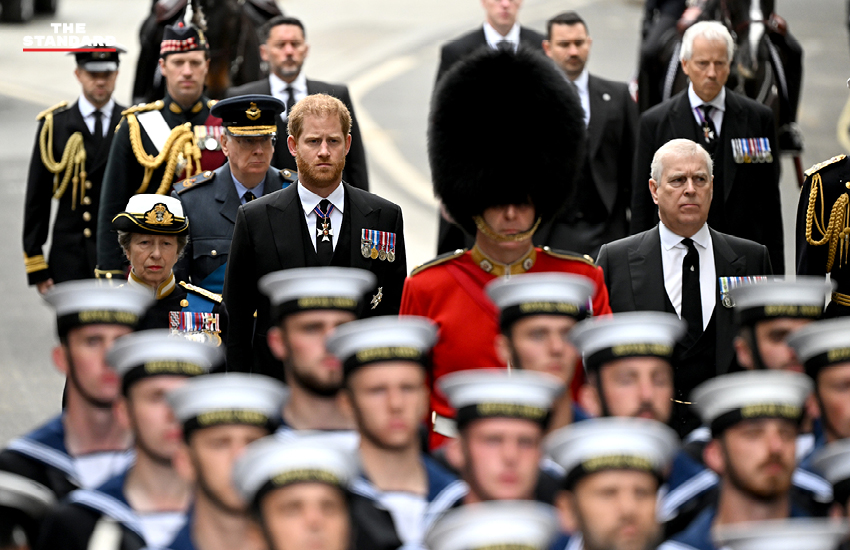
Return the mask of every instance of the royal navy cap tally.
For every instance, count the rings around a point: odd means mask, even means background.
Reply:
[[[223,361],[223,353],[220,348],[210,344],[193,341],[179,335],[172,335],[168,329],[156,329],[133,333],[117,339],[107,354],[106,360],[122,378],[122,390],[126,396],[129,386],[144,378],[163,375],[196,376],[206,373]]]
[[[804,365],[806,373],[815,380],[821,369],[837,364],[850,362],[850,318],[837,318],[833,319],[816,321],[801,328],[789,335],[787,339],[788,345],[794,349],[799,359]]]
[[[549,412],[555,399],[564,391],[564,384],[555,377],[541,372],[514,370],[476,369],[456,372],[441,377],[437,383],[439,388],[445,395],[452,407],[456,409],[456,427],[461,429],[470,422],[477,419],[500,417],[515,418],[532,421],[544,427],[548,421]],[[442,435],[455,436],[451,433]]]
[[[822,315],[827,298],[832,290],[832,283],[821,277],[798,277],[794,279],[775,278],[771,280],[749,282],[728,290],[734,305],[736,318],[740,324],[752,324],[758,321],[775,318],[794,318],[817,319]]]
[[[45,516],[56,502],[56,498],[53,492],[45,486],[29,478],[10,472],[0,471],[0,508],[8,508],[21,511],[27,516],[34,519],[39,519]]]
[[[846,519],[839,520],[826,518],[787,518],[787,519],[737,523],[717,526],[712,529],[712,537],[717,547],[732,550],[799,550],[804,548],[808,550],[835,550],[850,531],[850,526]]]
[[[113,324],[124,325],[134,328],[147,308],[153,303],[154,297],[144,290],[127,286],[116,287],[105,285],[95,280],[80,280],[60,283],[51,288],[45,296],[45,300],[55,309],[57,317],[57,330],[60,337],[65,336],[74,327],[92,324]]]
[[[236,136],[253,136],[276,135],[277,129],[276,121],[279,114],[286,110],[286,105],[278,99],[267,95],[254,94],[238,96],[219,101],[211,108],[211,116],[222,118],[222,125],[232,134]]]
[[[635,418],[605,417],[591,419],[562,428],[547,436],[544,446],[547,453],[566,473],[563,483],[566,488],[571,488],[582,477],[605,470],[635,470],[650,473],[661,479],[665,476],[679,447],[679,440],[675,431],[662,423],[650,419]]]
[[[658,357],[669,361],[672,357],[676,343],[686,332],[688,325],[674,314],[670,313],[643,311],[645,312],[627,312],[589,319],[577,324],[567,336],[582,354],[586,371],[595,370],[608,362],[631,357]]]
[[[216,373],[191,379],[184,385],[171,391],[166,397],[177,419],[183,426],[184,438],[188,439],[195,430],[221,425],[237,424],[259,426],[273,432],[278,426],[282,408],[289,393],[288,389],[280,382],[267,376],[242,373]]]
[[[542,503],[531,501],[508,501],[503,500],[470,504],[451,510],[433,524],[425,535],[424,544],[430,550],[471,550],[500,549],[523,550],[546,550],[558,532],[558,523],[554,508]]]
[[[833,485],[834,501],[846,507],[847,503],[850,498],[850,439],[842,439],[829,444],[817,451],[813,458],[812,467]]]
[[[727,428],[744,420],[764,418],[779,418],[794,421],[800,421],[803,415],[803,405],[813,389],[812,381],[805,375],[788,371],[765,370],[732,373],[719,376],[701,384],[691,393],[691,400],[704,424],[709,426],[715,438]]]
[[[392,361],[411,361],[424,366],[428,364],[428,354],[437,339],[437,327],[429,318],[414,316],[406,316],[392,317],[384,316],[354,321],[340,326],[329,337],[326,344],[328,350],[343,362],[344,373],[347,377],[357,368],[374,363]]]
[[[126,49],[119,45],[108,45],[104,43],[98,43],[85,47],[86,50],[91,49],[100,49],[105,51],[72,51],[67,55],[74,55],[78,67],[89,72],[108,72],[117,71],[120,63],[119,54],[126,53]]]
[[[366,291],[375,286],[376,278],[374,274],[366,270],[340,267],[309,267],[282,270],[268,274],[259,279],[258,288],[269,297],[274,310],[274,318],[279,319],[288,314],[304,311],[325,309],[349,311],[356,313]]]
[[[155,194],[137,194],[130,198],[124,211],[116,215],[112,221],[113,229],[134,233],[177,235],[188,232],[189,220],[184,215],[182,204],[179,200],[170,196]]]
[[[327,438],[315,438],[306,436],[286,441],[279,440],[272,435],[249,444],[245,452],[234,465],[233,482],[237,490],[246,502],[257,505],[267,492],[296,483],[311,482],[328,484],[346,490],[351,482],[357,474],[359,464],[355,453],[332,444]]]
[[[504,332],[516,321],[526,316],[545,315],[561,315],[581,320],[592,314],[592,297],[596,289],[595,283],[590,279],[581,275],[562,273],[525,273],[508,279],[500,278],[489,283],[485,288],[490,299],[500,310],[500,325]]]

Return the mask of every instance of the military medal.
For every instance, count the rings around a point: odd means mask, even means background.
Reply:
[[[370,231],[371,235],[372,242],[371,247],[370,256],[373,260],[378,258],[378,232],[374,230]]]
[[[387,244],[387,236],[386,232],[380,232],[380,238],[379,259],[382,261],[386,260],[387,256],[386,250]]]
[[[364,258],[370,258],[371,254],[371,248],[370,243],[371,241],[369,236],[370,230],[362,229],[361,232],[361,253]]]
[[[219,146],[218,136],[215,136],[217,127],[211,127],[207,126],[206,129],[207,133],[207,137],[204,143],[206,150],[210,151],[214,151],[218,150]]]
[[[318,204],[314,209],[314,211],[321,220],[321,228],[316,227],[317,235],[322,237],[322,242],[330,241],[330,239],[333,235],[333,228],[330,227],[330,213],[334,210],[334,206],[332,203],[328,208],[327,214],[322,212]]]
[[[735,302],[731,295],[730,291],[735,288],[748,284],[764,282],[769,279],[765,276],[748,276],[746,277],[719,277],[718,280],[720,286],[721,296],[721,304],[727,308],[732,308],[735,306]]]
[[[395,233],[389,233],[390,244],[389,245],[389,249],[387,253],[387,258],[390,263],[395,261]]]

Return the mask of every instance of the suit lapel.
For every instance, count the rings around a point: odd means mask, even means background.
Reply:
[[[728,277],[747,276],[746,258],[735,253],[726,240],[725,236],[709,228],[711,234],[715,265],[715,315],[718,346],[716,352],[718,374],[724,374],[732,360],[732,350],[718,344],[731,342],[734,336],[735,323],[732,309],[724,306],[721,302],[717,277]]]
[[[721,129],[721,145],[724,149],[723,169],[723,185],[724,203],[729,198],[732,189],[737,169],[732,152],[731,139],[745,137],[747,133],[747,127],[746,113],[743,109],[740,102],[733,92],[727,89],[726,94],[726,111],[723,117],[723,123]]]
[[[643,237],[636,247],[627,251],[636,310],[665,311],[666,290],[663,276],[659,277],[659,274],[663,274],[663,267],[661,253],[661,245],[659,232],[657,224],[656,227],[644,233]]]
[[[280,192],[272,203],[266,206],[269,224],[277,252],[281,268],[300,267],[304,265],[304,252],[301,248],[303,241],[301,228],[304,223],[304,213],[297,192],[297,184],[293,184]]]
[[[222,216],[231,222],[235,224],[238,209],[241,204],[241,200],[237,193],[228,162],[226,162],[221,168],[216,175],[215,184],[215,198],[221,205],[219,211]]]
[[[373,209],[364,199],[366,194],[344,182],[343,183],[350,210],[350,244],[351,266],[368,270],[374,260],[362,257],[361,250],[360,234],[362,229],[373,229],[377,228],[377,224],[380,213],[380,209]]]
[[[671,98],[672,106],[668,113],[668,119],[673,129],[672,135],[687,138],[698,143],[700,142],[693,113],[692,114],[689,97],[686,88],[676,96]]]
[[[588,86],[590,113],[590,120],[588,128],[588,158],[592,159],[598,148],[600,143],[608,112],[606,102],[602,96],[606,92],[597,79],[593,76],[589,74]]]

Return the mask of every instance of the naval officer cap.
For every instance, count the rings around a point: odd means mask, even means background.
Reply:
[[[268,95],[250,94],[225,99],[216,103],[212,108],[210,114],[222,119],[222,124],[233,136],[255,136],[276,135],[277,129],[276,121],[278,115],[286,110],[286,105],[278,99]]]
[[[732,550],[835,550],[841,541],[847,537],[850,526],[846,520],[838,520],[826,518],[787,518],[787,519],[746,522],[717,526],[713,529],[712,537],[717,547]]]
[[[501,278],[489,283],[485,288],[490,299],[500,310],[500,323],[502,332],[507,332],[513,323],[524,317],[540,315],[559,315],[581,320],[592,314],[592,297],[596,289],[595,283],[590,279],[581,275],[562,273],[529,273],[515,276],[508,279]]]
[[[502,500],[465,505],[451,510],[434,523],[425,535],[424,544],[430,550],[483,550],[487,549],[518,550],[546,550],[558,533],[558,523],[554,508],[542,503],[531,501],[518,501]]]
[[[115,216],[112,221],[114,230],[136,233],[160,235],[180,235],[188,232],[189,220],[185,217],[181,201],[173,197],[159,194],[137,194],[130,198],[124,210]]]
[[[375,274],[363,269],[340,267],[307,267],[282,270],[264,275],[259,281],[258,286],[261,291],[268,296],[273,307],[273,318],[278,320],[289,314],[313,310],[336,310],[349,311],[356,314],[365,293],[376,284]]]
[[[80,51],[72,51],[67,55],[74,55],[78,67],[89,72],[110,72],[117,71],[120,63],[119,54],[126,53],[126,48],[116,44],[111,45],[101,42],[82,47],[81,46]],[[83,50],[99,50],[97,51],[81,51]]]
[[[657,357],[671,362],[677,341],[684,335],[688,325],[676,315],[669,313],[644,311],[646,312],[627,312],[589,319],[577,324],[567,336],[582,354],[586,371],[598,370],[604,363],[631,357]]]
[[[775,278],[767,281],[754,280],[731,289],[729,293],[733,301],[736,319],[741,325],[751,325],[759,321],[777,318],[788,318],[817,319],[822,315],[827,298],[832,290],[832,283],[821,277],[804,277],[800,276],[792,279]]]
[[[263,497],[271,491],[298,483],[324,483],[347,491],[351,482],[357,475],[359,465],[355,451],[335,444],[325,437],[313,437],[308,435],[289,440],[283,441],[271,436],[256,441],[248,445],[245,452],[235,463],[233,471],[233,483],[242,498],[254,508],[258,508]]]
[[[326,344],[328,351],[340,359],[343,364],[344,376],[348,377],[358,368],[372,364],[391,361],[407,361],[417,363],[425,367],[429,364],[428,355],[437,338],[437,327],[429,318],[414,316],[403,316],[395,317],[384,316],[359,320],[339,326],[328,339]]]
[[[443,376],[436,383],[456,412],[456,427],[460,430],[474,420],[501,417],[529,420],[545,428],[553,402],[564,390],[564,384],[554,376],[540,372],[517,370],[477,369],[457,372]]]
[[[184,439],[188,441],[192,433],[199,429],[222,425],[243,425],[256,426],[267,429],[271,434],[277,428],[282,410],[289,393],[288,389],[280,382],[267,376],[242,373],[216,373],[191,379],[184,385],[169,392],[166,397],[177,419],[183,426]]]
[[[824,368],[844,363],[850,363],[850,318],[838,318],[813,322],[788,335],[787,344],[794,349],[798,357],[803,364],[806,372],[813,380],[817,380],[818,373]]]
[[[716,377],[699,385],[691,394],[691,400],[704,424],[710,426],[713,437],[717,437],[726,429],[742,421],[765,418],[777,418],[798,422],[802,419],[804,403],[813,390],[812,381],[804,374],[789,371],[767,370],[739,372]]]
[[[850,499],[850,439],[842,439],[829,444],[821,449],[814,455],[812,465],[815,470],[821,473],[824,478],[832,484],[833,488],[834,501],[840,504],[846,508]]]
[[[650,419],[636,418],[607,417],[591,419],[562,428],[547,436],[544,446],[548,455],[566,471],[563,487],[570,489],[583,477],[606,470],[635,470],[652,474],[660,480],[664,478],[679,447],[679,440],[675,431],[662,423]]]
[[[154,297],[144,290],[126,286],[110,286],[95,280],[81,280],[58,283],[45,294],[45,300],[54,308],[57,318],[57,331],[60,338],[65,337],[72,328],[93,324],[116,324],[135,328],[146,310],[154,302]]]
[[[106,357],[107,363],[111,365],[122,379],[122,390],[125,396],[133,384],[145,378],[165,375],[191,377],[207,373],[223,361],[223,351],[214,345],[191,340],[179,335],[172,335],[168,329],[156,329],[138,332],[124,336],[116,340]]]

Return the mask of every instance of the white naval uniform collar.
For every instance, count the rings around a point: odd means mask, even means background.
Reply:
[[[519,47],[520,39],[520,26],[517,21],[510,30],[507,35],[503,36],[494,28],[489,23],[485,21],[483,27],[485,38],[489,47],[494,49],[498,48],[498,43],[502,41],[506,40],[512,43],[515,51]]]

